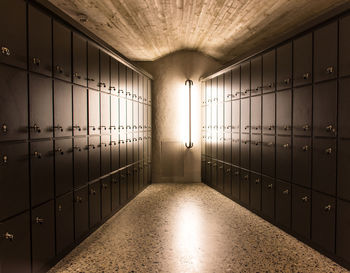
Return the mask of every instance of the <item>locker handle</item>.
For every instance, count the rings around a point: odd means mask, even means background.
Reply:
[[[251,126],[248,125],[244,127],[245,130],[249,129]]]
[[[144,98],[144,102],[148,101],[146,100],[148,99]]]
[[[255,184],[259,184],[260,182],[260,178],[256,178],[255,180]]]
[[[119,129],[124,129],[124,126],[119,126],[118,129],[121,130]]]
[[[142,137],[139,137],[138,140],[142,140]]]
[[[119,140],[118,143],[119,145],[120,143],[124,144],[124,141],[123,140]]]
[[[4,165],[8,163],[8,157],[9,156],[5,155],[3,157],[3,162],[2,162]]]
[[[107,143],[101,143],[101,146],[107,147]]]
[[[61,74],[63,73],[63,68],[61,66],[57,65],[56,66],[56,71]]]
[[[116,126],[110,126],[109,129],[111,129],[116,130]]]
[[[74,127],[73,125],[73,129],[78,129],[78,131],[81,131],[81,127],[79,125],[75,125]]]
[[[110,86],[109,88],[110,92],[111,90],[115,91],[117,89],[113,86]]]
[[[231,171],[231,169],[226,169],[226,173],[229,174]]]
[[[94,149],[96,148],[95,145],[91,144],[89,144],[88,147]]]
[[[76,146],[72,147],[80,152],[81,150],[82,149],[78,146]]]
[[[117,183],[117,179],[116,178],[112,178],[112,181],[113,183]]]
[[[308,196],[305,196],[300,199],[304,202],[308,202],[309,199]]]
[[[142,129],[143,127],[141,125],[137,128]]]
[[[328,74],[332,74],[334,71],[334,67],[332,66],[326,68],[326,73]]]
[[[107,189],[108,187],[108,185],[104,183],[102,185],[103,189]]]
[[[83,199],[82,197],[78,196],[76,198],[76,202],[78,203],[82,203]]]
[[[244,178],[244,180],[248,180],[249,179],[249,175],[245,175]]]
[[[207,163],[208,165],[212,164],[212,162],[208,161]]]
[[[283,83],[287,85],[290,84],[291,79],[289,78],[285,78],[287,79],[284,79]]]
[[[133,142],[129,139],[127,139],[126,142]]]
[[[133,138],[134,143],[136,140],[137,142],[137,138]]]
[[[132,97],[134,98],[137,98],[137,95],[135,94],[134,93]]]
[[[126,127],[127,129],[131,129],[131,126],[127,125]]]
[[[137,173],[138,171],[138,169],[136,168],[132,170],[134,171],[132,172]]]
[[[232,97],[232,94],[229,94],[226,96],[227,98]]]
[[[122,93],[123,95],[124,91],[122,90],[118,90],[118,94]]]
[[[284,195],[288,195],[289,194],[289,190],[287,189],[282,192]]]
[[[102,87],[106,88],[106,84],[103,82],[99,82],[98,86],[101,87]]]
[[[274,127],[275,126],[271,125],[268,127],[268,130],[272,130]]]
[[[64,153],[62,149],[60,148],[56,148],[58,149],[54,150],[62,155],[64,155]]]
[[[308,131],[310,128],[311,127],[307,124],[302,127],[302,128],[304,131]]]
[[[272,189],[273,188],[273,184],[269,184],[267,187],[269,188],[267,189]]]
[[[247,140],[242,140],[243,145],[244,144],[247,144],[251,141]]]
[[[229,129],[233,127],[232,126],[228,126],[225,128]]]
[[[94,82],[95,80],[92,78],[87,78],[87,82],[88,81]]]
[[[335,133],[335,129],[332,125],[328,125],[327,127],[326,125],[326,131],[328,132]]]
[[[10,56],[10,54],[11,54],[9,49],[6,47],[2,46],[1,48],[1,52],[3,55]]]
[[[35,125],[28,128],[35,130],[34,131],[34,132],[41,133],[41,129],[37,124],[33,124]]]
[[[288,129],[289,131],[290,127],[289,125],[285,125],[284,124],[283,129],[287,131]]]
[[[126,94],[127,96],[131,96],[131,92],[126,92]]]
[[[258,141],[254,143],[257,147],[258,146],[260,142]]]
[[[141,100],[142,100],[142,96],[138,96],[138,99]]]
[[[330,155],[331,153],[332,155],[332,148],[328,148],[325,150],[326,154]]]
[[[44,219],[39,217],[37,217],[36,216],[35,221],[37,224],[41,224],[44,223]]]
[[[253,129],[258,130],[260,129],[260,126],[254,126]]]
[[[95,126],[89,126],[90,129],[91,127],[94,132],[96,130]]]
[[[332,208],[332,206],[330,204],[324,207],[324,209],[325,211],[330,212]]]
[[[111,141],[109,145],[116,145],[116,141]]]
[[[135,124],[133,127],[133,129],[137,129],[138,128]]]
[[[76,71],[74,74],[73,72],[73,77],[75,77],[79,79],[81,79],[81,77]]]
[[[90,189],[90,194],[95,195],[96,195],[96,191],[94,189]]]
[[[34,57],[33,60],[33,64],[39,66],[41,61],[40,60],[39,58]]]
[[[305,80],[310,79],[308,78],[312,75],[308,72],[303,74],[303,79]]]
[[[240,92],[236,92],[235,95],[236,96],[242,93]]]
[[[8,128],[6,124],[3,124],[1,128],[3,133],[7,133],[8,132]]]
[[[223,169],[223,166],[219,166],[219,169]]]
[[[105,131],[107,128],[107,127],[102,125],[102,126],[99,127],[100,130],[102,130],[102,127]]]
[[[302,147],[303,152],[304,151],[308,151],[309,150],[309,146],[307,145],[306,145]]]
[[[63,127],[58,125],[56,126],[55,126],[52,128],[59,130],[61,132],[63,132]]]
[[[35,157],[39,159],[43,158],[42,157],[42,154],[36,151],[35,151],[33,155]]]
[[[14,239],[14,235],[9,233],[10,232],[6,232],[4,235],[4,237],[6,240],[13,241]]]
[[[287,143],[288,144],[283,144],[282,147],[286,149],[290,148],[289,147],[289,144]]]

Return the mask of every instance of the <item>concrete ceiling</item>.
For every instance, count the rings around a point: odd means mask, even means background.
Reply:
[[[294,29],[298,28],[319,16],[345,3],[349,3],[349,0],[48,0],[78,22],[80,14],[85,14],[88,19],[84,26],[128,58],[135,61],[152,61],[175,51],[186,49],[197,50],[214,58],[223,63],[244,55],[253,50],[262,49]]]

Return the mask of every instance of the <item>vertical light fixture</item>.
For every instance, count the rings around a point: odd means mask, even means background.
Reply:
[[[193,147],[193,143],[191,137],[191,86],[193,85],[193,81],[188,79],[185,82],[185,87],[188,83],[189,93],[189,99],[188,103],[189,107],[189,125],[188,138],[188,142],[185,143],[186,148],[190,149],[191,148]]]

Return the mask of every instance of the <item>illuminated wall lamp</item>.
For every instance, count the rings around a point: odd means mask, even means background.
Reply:
[[[189,91],[189,103],[188,101],[189,107],[189,127],[188,138],[188,142],[185,143],[186,148],[190,149],[191,148],[193,147],[193,143],[191,137],[191,86],[193,85],[193,81],[188,79],[188,80],[185,81],[185,87],[188,83]]]

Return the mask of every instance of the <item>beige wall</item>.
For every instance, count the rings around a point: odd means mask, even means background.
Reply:
[[[221,65],[212,58],[195,51],[179,51],[152,62],[138,62],[137,64],[152,74],[154,77],[152,92],[152,121],[153,125],[152,138],[152,182],[200,182],[200,133],[201,129],[200,118],[200,85],[199,78],[204,74],[212,71],[218,69]],[[185,79],[191,79],[194,84],[192,91],[192,131],[194,146],[192,149],[186,149],[184,143],[188,132],[186,124],[188,119],[186,103],[188,100],[188,90],[185,86]],[[183,166],[183,173],[181,170]]]

